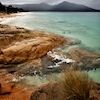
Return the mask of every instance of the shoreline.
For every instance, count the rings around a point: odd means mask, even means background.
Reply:
[[[0,23],[2,23],[2,22],[7,20],[11,18],[14,18],[18,16],[24,16],[22,15],[26,12],[19,12],[17,13],[12,13],[8,14],[4,13],[0,13]]]
[[[0,13],[0,23],[1,23],[9,18],[13,18],[17,16],[17,13],[9,14],[4,13]]]
[[[0,13],[0,18],[5,18],[14,17],[18,14],[16,13],[8,14],[4,13]]]
[[[59,36],[59,35],[47,32],[46,31],[30,30],[20,27],[5,25],[1,24],[3,25],[0,25],[1,28],[0,29],[1,32],[0,37],[1,38],[0,41],[1,41],[0,46],[1,44],[0,51],[1,53],[0,58],[0,62],[2,62],[2,65],[0,65],[0,68],[6,67],[10,65],[11,67],[15,63],[18,65],[16,66],[20,65],[20,67],[30,65],[32,63],[30,62],[26,61],[29,59],[29,61],[32,60],[37,59],[40,57],[41,59],[40,62],[44,65],[41,66],[47,66],[42,68],[41,72],[45,74],[45,73],[58,72],[62,70],[64,68],[66,68],[66,64],[68,63],[64,62],[68,60],[66,60],[67,56],[69,59],[75,60],[75,64],[76,63],[74,67],[79,66],[84,70],[85,69],[89,70],[90,69],[96,69],[96,66],[99,67],[99,60],[100,54],[92,52],[93,51],[88,51],[88,50],[77,47],[78,48],[74,47],[74,48],[72,47],[76,45],[81,43],[79,41],[68,37],[64,38],[63,36]],[[61,46],[63,45],[58,45],[62,40],[62,44],[64,43],[66,48],[67,45],[67,48],[65,52],[65,49],[63,53],[63,51],[54,51],[51,53],[57,53],[56,55],[52,55],[56,57],[57,56],[61,57],[63,55],[62,59],[56,58],[55,62],[52,57],[48,59],[47,54],[47,53],[57,46]],[[44,49],[44,51],[41,51],[41,49],[35,50],[36,53],[35,54],[33,53],[35,57],[31,58],[33,57],[28,58],[26,55],[27,55],[27,51],[31,52],[30,51],[31,45],[32,44],[36,45],[33,50],[39,46],[40,45],[40,48]],[[33,73],[34,74],[35,69],[33,69],[33,71],[29,73],[28,71],[28,75],[29,74]],[[27,73],[23,70],[20,70],[22,74],[25,73]],[[25,50],[23,49],[28,46],[30,47]],[[38,55],[38,52],[40,52],[42,53]],[[60,41],[57,43],[54,41]],[[43,45],[41,45],[40,44],[43,42]],[[48,63],[45,65],[46,62],[50,62]],[[49,66],[53,66],[51,67],[49,69]],[[77,62],[80,62],[78,65]],[[41,58],[43,57],[45,57],[46,58]],[[40,61],[39,60],[37,60],[38,62]],[[47,43],[44,42],[48,41],[47,42]],[[36,44],[33,43],[36,42]],[[22,51],[19,50],[22,49]],[[13,53],[13,54],[11,53],[12,51]],[[22,55],[19,54],[23,53],[22,54]],[[64,52],[66,54],[63,54]],[[16,56],[13,55],[17,54],[16,55]],[[87,58],[84,57],[87,56]],[[84,63],[82,61],[83,59]],[[55,65],[57,64],[58,62],[58,65]],[[61,65],[61,66],[59,65],[60,63]],[[50,47],[47,46],[49,45]],[[64,49],[63,46],[62,48]],[[9,71],[9,66],[8,69]],[[5,40],[6,38],[6,42]],[[49,43],[50,41],[50,45]],[[54,44],[52,43],[56,43]],[[52,46],[54,45],[54,47]],[[35,51],[31,51],[33,52]],[[78,56],[77,54],[78,52]],[[65,55],[65,59],[64,57]],[[54,64],[52,63],[56,63]],[[47,67],[48,65],[48,69]],[[24,48],[23,47],[24,45]],[[61,50],[61,47],[60,48]],[[18,52],[20,53],[17,53]],[[7,59],[4,59],[5,58]],[[25,65],[24,64],[25,62]],[[57,66],[59,67],[56,67]],[[16,68],[15,69],[16,71]],[[38,70],[39,72],[39,69]]]
[[[79,42],[70,38],[65,38],[56,34],[52,34],[48,32],[44,31],[29,30],[24,28],[20,27],[13,26],[0,24],[0,85],[2,90],[0,93],[0,99],[2,99],[2,93],[3,95],[3,99],[6,99],[7,97],[11,98],[8,100],[11,100],[12,96],[14,99],[14,94],[16,95],[17,93],[18,97],[18,100],[21,98],[25,98],[21,100],[30,100],[31,95],[32,96],[34,97],[34,90],[37,94],[38,92],[38,90],[41,89],[43,90],[44,88],[49,90],[48,88],[49,84],[51,88],[53,86],[55,82],[44,84],[36,88],[34,88],[36,83],[33,78],[34,83],[30,86],[27,86],[21,82],[23,79],[21,77],[29,75],[30,76],[35,76],[41,75],[41,71],[44,74],[48,75],[49,71],[51,74],[55,72],[59,71],[59,73],[64,69],[68,67],[72,67],[76,69],[81,68],[91,68],[92,65],[93,69],[96,65],[100,65],[99,59],[100,55],[94,53],[83,49],[75,48],[68,51],[66,50],[68,52],[62,52],[58,49],[59,50],[54,49],[60,46],[67,44],[67,46],[71,46],[76,44]],[[54,56],[50,56],[46,54],[50,51],[51,51],[53,55]],[[69,59],[71,60],[71,59],[75,61],[76,62],[68,63]],[[56,67],[57,62],[58,63],[60,63],[62,65]],[[57,86],[59,86],[59,83],[60,82],[55,83],[58,84]],[[8,94],[6,96],[6,93],[10,93]],[[20,92],[16,92],[16,90],[18,91]],[[51,65],[52,67],[52,68],[50,67]],[[50,91],[46,92],[49,93],[49,92]],[[66,60],[67,58],[67,62]],[[17,90],[16,88],[17,86]],[[33,91],[32,89],[33,87]]]
[[[67,53],[71,52],[73,53],[76,49],[78,52],[82,52],[84,54],[86,53],[87,55],[88,53],[91,58],[92,54],[95,58],[97,53],[98,58],[100,55],[100,54],[95,52],[89,51],[87,49],[81,48],[81,50],[79,46],[78,48],[74,47],[74,46],[81,43],[79,40],[68,37],[64,38],[65,37],[52,33],[46,32],[46,31],[30,30],[20,27],[14,26],[0,24],[2,25],[0,25],[1,29],[0,27],[1,35],[0,33],[1,40],[2,40],[0,44],[1,46],[0,48],[1,52],[6,51],[6,48],[10,48],[8,50],[11,48],[15,48],[16,50],[17,46],[19,48],[18,46],[20,46],[20,44],[24,44],[24,41],[28,42],[29,41],[29,44],[31,40],[32,41],[32,37],[35,38],[35,37],[36,36],[37,37],[38,37],[36,40],[37,41],[39,41],[39,38],[40,37],[40,39],[42,34],[43,36],[42,35],[44,41],[47,34],[47,37],[54,38],[56,37],[60,39],[61,38],[62,38],[61,41],[64,41],[62,40],[67,41],[63,44],[67,44],[63,47],[62,48],[62,49],[66,48],[67,45],[66,56],[67,54]],[[13,38],[17,38],[15,37],[19,31],[18,38],[19,36],[19,40],[17,39],[18,40],[14,39],[16,40],[12,39]],[[35,35],[35,36],[32,36],[31,38],[31,35],[27,36],[29,33],[30,35],[30,33],[34,35]],[[7,39],[8,43],[4,41],[6,40],[5,39]],[[74,57],[72,57],[74,60],[76,60],[76,58],[74,59]],[[0,59],[1,60],[0,63],[3,59],[4,58]],[[3,41],[5,42],[3,46]],[[99,62],[99,58],[98,61],[97,63]],[[92,69],[92,68],[93,67],[89,68]],[[80,59],[82,58],[77,58]],[[21,37],[21,41],[20,39]],[[27,39],[31,39],[29,40]],[[73,55],[72,53],[71,57],[72,55]],[[38,35],[41,35],[39,36]],[[5,35],[5,38],[4,37]],[[10,40],[11,39],[13,40]],[[70,59],[70,56],[69,57]],[[84,70],[84,67],[83,68]],[[95,67],[94,68],[95,70]]]

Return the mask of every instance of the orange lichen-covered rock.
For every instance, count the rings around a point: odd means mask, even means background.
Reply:
[[[0,32],[1,33],[3,34],[0,34],[1,38],[0,36],[0,48],[3,48],[1,49],[0,50],[0,63],[3,64],[10,64],[21,63],[31,60],[37,59],[43,57],[43,56],[47,54],[46,53],[54,48],[63,44],[68,40],[66,39],[61,36],[56,35],[51,33],[40,31],[33,31],[27,30],[23,28],[20,28],[12,26],[11,27],[6,25],[1,25]]]
[[[13,75],[9,74],[8,74],[6,70],[2,70],[1,72],[0,70],[0,100],[30,100],[30,98],[32,94],[33,91],[29,89],[26,87],[19,85],[15,82],[12,82],[12,81],[14,77]]]

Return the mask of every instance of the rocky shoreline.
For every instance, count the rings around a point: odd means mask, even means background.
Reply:
[[[12,100],[14,99],[16,95],[18,95],[16,99],[17,100],[46,100],[48,99],[44,99],[46,91],[49,95],[48,100],[52,100],[53,100],[51,95],[52,95],[51,91],[54,89],[55,93],[57,93],[56,89],[60,90],[59,85],[59,83],[50,83],[43,86],[35,90],[30,89],[21,85],[20,86],[16,77],[30,75],[40,75],[40,76],[55,72],[60,72],[65,69],[69,67],[73,67],[75,69],[79,69],[88,70],[96,68],[100,68],[100,54],[94,53],[81,48],[77,48],[71,49],[65,52],[63,52],[55,48],[61,47],[65,45],[70,46],[80,43],[78,40],[73,39],[69,38],[65,38],[52,33],[48,33],[48,32],[34,30],[34,31],[15,26],[1,25],[0,23],[0,100]],[[63,97],[57,97],[60,99],[55,98],[54,100],[62,100]],[[49,53],[51,51],[52,56],[48,55],[48,51]],[[38,98],[36,96],[40,95]]]

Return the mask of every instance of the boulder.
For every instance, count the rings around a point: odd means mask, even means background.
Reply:
[[[99,68],[100,68],[100,54],[98,53],[96,53],[92,51],[87,50],[80,48],[74,48],[68,51],[66,56],[69,58],[73,59],[74,61],[75,59],[75,63],[72,65],[76,68],[80,68],[82,69],[89,70]]]
[[[6,72],[8,71],[4,70],[0,70],[1,74],[0,72],[0,100],[30,100],[30,98],[32,94],[33,90],[29,89],[28,88],[24,86],[19,84],[12,81],[15,76],[12,75]]]
[[[62,87],[60,83],[59,82],[57,83],[50,83],[43,85],[38,88],[32,93],[31,100],[65,100],[64,96],[64,92]]]
[[[51,33],[51,34],[47,32],[39,31],[30,31],[23,28],[20,28],[12,26],[12,27],[5,25],[1,25],[0,32],[1,32],[0,45],[2,49],[2,52],[0,48],[0,64],[7,64],[5,65],[12,64],[18,64],[28,61],[40,58],[46,55],[46,53],[54,48],[63,44],[68,40],[66,39],[61,36],[56,35]]]

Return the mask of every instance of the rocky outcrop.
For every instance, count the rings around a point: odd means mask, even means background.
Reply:
[[[18,76],[18,74],[16,74],[16,70],[19,71],[17,70],[21,69],[20,64],[24,64],[26,65],[25,67],[29,70],[27,67],[29,64],[29,62],[37,65],[38,61],[40,61],[41,62],[41,58],[46,55],[48,51],[52,50],[52,49],[65,43],[65,42],[70,43],[70,41],[66,39],[61,36],[57,36],[57,35],[51,33],[51,34],[47,32],[39,31],[32,31],[22,28],[12,26],[4,25],[0,25],[0,100],[30,100],[30,98],[32,94],[33,90],[31,90],[15,82],[19,82],[16,80],[16,76]],[[15,74],[9,74],[8,72],[12,73],[15,72]],[[40,60],[36,60],[39,59],[40,59]],[[4,70],[7,69],[6,71]]]
[[[13,69],[16,70],[17,74],[31,75],[35,75],[37,74],[41,76],[47,74],[55,72],[59,72],[58,73],[62,71],[62,70],[67,68],[69,67],[73,67],[75,69],[89,70],[100,68],[100,54],[80,48],[73,48],[65,52],[63,52],[58,50],[52,51],[52,55],[55,57],[58,57],[55,59],[51,57],[52,56],[47,55],[41,59],[39,59],[21,64],[17,67],[19,69]],[[12,69],[11,69],[9,70],[14,70]]]
[[[64,96],[64,92],[62,87],[60,83],[59,82],[57,83],[49,83],[40,87],[34,91],[31,97],[31,100],[65,100]]]
[[[42,31],[33,30],[35,31],[33,31],[18,27],[5,25],[0,25],[0,68],[3,69],[5,68],[9,70],[7,71],[11,73],[18,72],[23,73],[34,74],[34,71],[39,71],[36,73],[40,73],[40,68],[45,73],[47,72],[47,69],[43,68],[47,62],[44,65],[43,62],[44,63],[42,59],[43,57],[44,59],[46,54],[47,56],[47,52],[50,51],[55,48],[66,43],[66,46],[73,45],[80,43],[79,41],[71,38],[65,38],[61,36],[59,36],[55,34],[50,33]],[[35,63],[36,60],[40,62],[42,63],[40,64],[39,62],[39,66],[37,63]],[[45,69],[46,71],[44,71]]]
[[[77,48],[71,49],[65,52],[59,51],[54,51],[52,52],[57,52],[57,56],[56,59],[54,59],[48,55],[47,54],[48,51],[52,51],[55,48],[66,43],[67,46],[72,45],[74,45],[81,42],[70,38],[66,38],[50,33],[42,31],[31,31],[26,29],[13,26],[4,25],[0,25],[0,100],[64,100],[64,93],[61,82],[49,83],[41,86],[36,89],[32,90],[28,87],[24,87],[25,84],[18,84],[20,83],[16,78],[17,76],[22,75],[35,75],[37,74],[43,76],[41,75],[47,74],[53,72],[59,72],[67,67],[71,66],[77,69],[77,68],[86,69],[91,69],[96,68],[100,66],[100,54],[94,53],[83,49]],[[93,89],[96,96],[99,97],[99,93],[97,93],[99,89],[99,85],[97,84],[93,86]],[[72,59],[73,63],[67,63],[62,60],[67,59],[67,58]],[[55,66],[57,62],[61,66],[53,67],[48,67],[51,66]],[[57,57],[59,58],[59,56],[60,56],[65,58],[61,60],[57,59]],[[92,99],[96,97],[91,96]],[[63,61],[62,62],[62,63],[59,62]]]
[[[61,82],[56,82],[54,83],[50,83],[43,85],[39,87],[32,93],[31,100],[66,100],[65,96],[66,94],[65,89],[64,91],[64,87],[63,87]],[[92,87],[90,91],[90,96],[89,97],[90,99],[88,100],[99,100],[100,98],[100,84],[94,83],[92,83]]]
[[[73,65],[74,67],[83,69],[88,70],[99,68],[100,68],[100,54],[90,51],[80,48],[73,48],[75,49],[71,49],[69,52],[68,50],[67,57],[72,59],[76,61],[75,62]]]
[[[21,86],[21,85],[14,82],[13,80],[15,77],[7,72],[6,70],[0,70],[0,100],[30,100],[30,98],[32,94],[33,90],[26,88],[28,87]]]
[[[65,43],[66,40],[67,42],[67,40],[60,36],[55,35],[44,32],[36,31],[30,31],[22,28],[14,27],[4,26],[0,25],[3,26],[0,29],[1,36],[0,43],[1,46],[0,61],[1,64],[17,64],[32,60],[40,58],[44,56],[47,52],[60,45]]]

